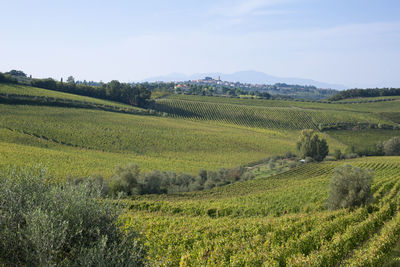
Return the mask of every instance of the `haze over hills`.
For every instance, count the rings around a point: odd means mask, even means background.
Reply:
[[[333,84],[321,82],[309,79],[286,77],[279,77],[270,75],[262,72],[256,71],[240,71],[231,74],[219,73],[198,73],[190,75],[179,73],[172,73],[168,75],[162,76],[151,77],[143,80],[149,82],[162,81],[166,82],[179,81],[194,80],[201,79],[207,76],[215,78],[220,76],[221,80],[233,82],[249,83],[254,84],[269,84],[282,83],[304,85],[312,85],[318,88],[331,89],[335,89],[342,90],[350,88],[340,84]]]

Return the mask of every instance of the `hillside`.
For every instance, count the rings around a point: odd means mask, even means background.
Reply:
[[[353,126],[384,125],[396,127],[398,114],[392,111],[399,109],[400,99],[384,102],[334,103],[270,100],[174,95],[156,100],[156,110],[164,116],[151,116],[147,110],[105,100],[25,86],[0,84],[0,94],[19,100],[19,96],[31,96],[31,105],[0,105],[1,149],[0,153],[3,165],[11,163],[21,165],[40,163],[50,167],[50,171],[62,180],[69,174],[80,176],[99,174],[110,177],[115,167],[132,162],[138,163],[143,170],[157,169],[195,174],[201,169],[217,169],[223,167],[228,168],[245,164],[276,155],[284,155],[287,151],[295,152],[295,142],[300,129],[309,128],[318,130],[323,126],[332,128],[321,134],[327,139],[332,151],[360,144],[365,148],[374,146],[376,142],[398,135],[398,130],[371,129],[367,131],[362,128],[365,138],[359,139],[359,131],[354,131]],[[330,126],[342,123],[351,126],[350,130],[336,129]],[[72,104],[78,102],[87,103],[86,107],[77,108]],[[61,100],[73,101],[68,104],[59,106]],[[49,99],[44,103],[40,98],[55,99],[53,105]],[[113,107],[101,110],[100,106]],[[64,156],[69,160],[61,160]]]
[[[152,263],[173,266],[180,264],[195,265],[240,266],[244,265],[259,266],[305,266],[378,266],[388,259],[386,255],[397,242],[400,236],[400,218],[397,211],[399,207],[400,172],[399,157],[377,157],[316,164],[308,164],[270,178],[264,178],[261,174],[257,179],[207,191],[166,196],[145,196],[123,202],[129,210],[124,218],[127,227],[133,227],[142,232],[149,245]],[[326,210],[329,179],[334,168],[344,164],[348,164],[374,170],[375,176],[372,188],[374,201],[371,206],[350,211],[346,210],[330,211]]]
[[[17,84],[0,84],[0,103],[11,104],[20,104],[35,105],[48,106],[71,107],[102,110],[125,113],[136,114],[149,114],[148,110],[121,103],[97,98],[50,90]]]
[[[296,142],[301,129],[312,128],[328,142],[331,153],[338,149],[351,155],[362,150],[375,152],[376,143],[399,135],[400,98],[329,102],[247,99],[182,95],[170,95],[155,100],[155,112],[105,100],[25,86],[0,84],[0,94],[2,101],[0,105],[0,169],[41,165],[46,168],[52,182],[62,183],[73,177],[83,178],[100,175],[110,184],[116,167],[136,162],[143,172],[156,170],[196,174],[202,169],[216,171],[221,168],[230,168],[240,165],[250,166],[247,171],[255,176],[253,179],[193,192],[167,194],[135,195],[120,200],[104,199],[108,203],[118,203],[126,209],[120,219],[124,226],[141,233],[141,240],[147,247],[150,264],[165,266],[189,265],[240,266],[335,266],[339,265],[358,266],[376,266],[389,261],[398,263],[392,251],[400,238],[399,197],[400,157],[365,157],[345,160],[302,164],[294,159],[285,159],[287,166],[275,161],[277,166],[274,170],[269,163],[272,157],[296,151]],[[371,205],[353,210],[343,209],[330,212],[326,206],[329,189],[329,180],[335,167],[349,164],[374,171],[372,190],[375,199]]]

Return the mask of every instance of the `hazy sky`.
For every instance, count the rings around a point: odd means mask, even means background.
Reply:
[[[12,69],[20,69],[36,77],[52,77],[57,79],[71,75],[78,79],[109,81],[114,78],[123,81],[138,81],[148,77],[177,72],[185,73],[214,72],[230,73],[242,70],[258,70],[277,76],[307,78],[332,83],[344,84],[351,87],[400,86],[400,0],[220,0],[149,0],[131,1],[115,0],[111,1],[70,0],[46,1],[0,0],[0,72]]]

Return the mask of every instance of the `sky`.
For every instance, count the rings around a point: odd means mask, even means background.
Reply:
[[[396,0],[191,0],[115,0],[111,1],[91,0],[36,0],[0,0],[1,7],[0,26],[0,72],[16,69],[36,77],[61,79],[71,75],[80,80],[109,81],[115,79],[128,82],[176,72],[187,74],[210,72],[231,73],[244,70],[262,71],[274,76],[304,78],[330,83],[341,84],[351,87],[400,87],[400,1]]]

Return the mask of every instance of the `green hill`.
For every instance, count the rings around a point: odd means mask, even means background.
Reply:
[[[177,95],[157,100],[156,108],[161,112],[167,112],[162,116],[152,116],[145,110],[126,105],[104,100],[26,86],[0,84],[0,95],[17,98],[21,96],[31,96],[33,101],[37,101],[37,97],[51,98],[55,99],[56,105],[40,102],[29,105],[16,105],[6,104],[0,105],[1,148],[0,157],[2,165],[41,163],[47,166],[52,166],[49,170],[61,179],[69,174],[80,176],[99,174],[109,177],[116,166],[134,162],[140,165],[143,170],[157,169],[181,172],[197,173],[199,169],[217,169],[223,167],[228,168],[252,162],[275,155],[282,155],[289,151],[295,152],[295,142],[300,129],[307,128],[317,129],[323,124],[333,125],[346,122],[351,125],[368,124],[397,126],[394,116],[381,116],[387,109],[388,104],[393,111],[399,105],[399,101],[353,104],[332,104],[317,102],[226,98]],[[359,145],[364,147],[373,146],[375,142],[397,135],[398,131],[393,130],[371,129],[361,140],[357,131],[349,130],[333,130],[321,134],[328,140],[331,150],[340,149],[344,151],[346,146]],[[77,108],[72,105],[57,106],[58,101],[63,99],[77,103],[88,103],[87,108]],[[110,107],[116,110],[99,110],[98,105]],[[135,114],[121,114],[121,110],[128,110]],[[22,157],[22,151],[29,153]],[[63,162],[62,156],[69,158]]]
[[[1,164],[10,164],[42,163],[47,166],[56,166],[50,170],[59,175],[65,176],[70,172],[75,175],[102,174],[108,177],[118,165],[124,165],[129,162],[136,162],[145,170],[160,169],[181,172],[197,173],[199,169],[217,169],[221,167],[232,167],[240,164],[244,164],[274,155],[280,155],[296,149],[293,140],[297,138],[297,131],[279,132],[275,130],[243,127],[233,125],[192,122],[180,119],[149,116],[142,116],[94,110],[40,106],[0,105],[0,123],[1,131],[0,140],[3,144],[0,148],[0,154]],[[331,140],[332,145],[341,148],[345,148],[342,144]],[[27,151],[28,155],[23,155],[22,151]],[[78,169],[86,169],[80,174]],[[69,159],[63,160],[62,155]],[[96,157],[96,153],[101,156]],[[18,150],[15,145],[19,146]]]
[[[61,92],[17,84],[0,84],[0,103],[11,104],[25,104],[32,105],[51,106],[72,107],[102,110],[117,112],[136,114],[149,114],[148,110],[143,109],[120,103],[107,100]]]
[[[107,179],[111,177],[115,168],[133,162],[138,164],[143,171],[158,170],[195,174],[201,169],[214,170],[253,163],[250,171],[257,175],[254,179],[198,192],[135,196],[121,200],[105,200],[120,203],[127,211],[120,217],[125,227],[132,227],[141,233],[149,253],[148,257],[152,264],[166,266],[339,266],[379,266],[386,262],[398,263],[395,251],[391,252],[400,238],[399,196],[400,182],[400,157],[369,157],[347,160],[304,164],[273,176],[261,159],[296,151],[296,143],[300,130],[307,128],[316,129],[321,137],[326,138],[331,152],[337,149],[344,151],[354,146],[357,150],[374,148],[376,143],[399,135],[400,98],[333,102],[313,102],[277,100],[245,99],[176,95],[156,99],[155,112],[109,101],[25,86],[0,84],[0,167],[43,165],[56,182],[62,182],[69,176],[83,177],[101,175]],[[328,211],[326,207],[330,178],[334,168],[346,164],[373,170],[375,174],[372,189],[375,198],[371,205],[353,210]]]
[[[270,178],[259,177],[255,180],[231,185],[197,193],[140,197],[123,202],[130,210],[124,218],[127,227],[133,227],[142,232],[150,248],[150,257],[155,264],[161,262],[165,265],[172,266],[185,263],[190,266],[204,265],[233,266],[241,265],[254,266],[335,266],[339,265],[358,266],[377,266],[384,262],[388,253],[400,237],[400,218],[397,211],[399,207],[400,172],[399,157],[375,157],[317,164],[306,164],[290,171]],[[369,207],[350,211],[346,210],[328,211],[325,206],[328,193],[329,179],[334,167],[347,164],[374,170],[375,176],[373,185],[374,203]]]

